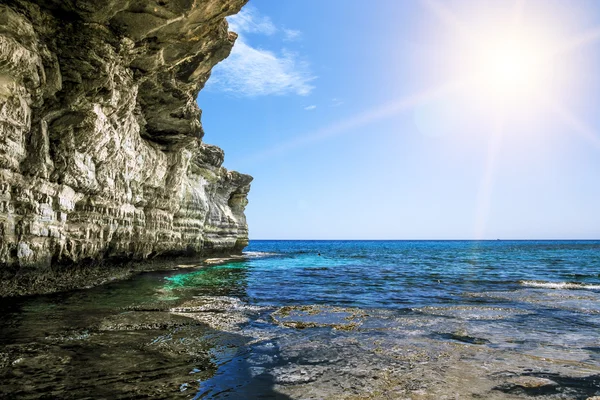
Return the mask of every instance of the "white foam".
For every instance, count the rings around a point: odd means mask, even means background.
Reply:
[[[250,251],[242,252],[243,256],[250,258],[254,258],[263,257],[279,255],[277,253],[269,252]]]
[[[520,281],[519,283],[524,286],[533,287],[543,288],[558,289],[573,289],[596,290],[600,290],[600,284],[589,284],[573,282],[559,282],[537,281]]]

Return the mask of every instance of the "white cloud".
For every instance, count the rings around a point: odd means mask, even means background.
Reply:
[[[332,98],[334,99],[331,99],[331,107],[337,107],[345,103],[344,102],[344,101],[340,99],[336,98]]]
[[[309,83],[315,79],[309,72],[306,63],[298,60],[296,54],[284,51],[281,55],[265,50],[254,48],[239,38],[230,56],[215,69],[209,82],[221,90],[245,96],[280,95],[292,93],[299,95],[308,95],[314,87]]]
[[[255,33],[268,35],[272,35],[278,30],[269,17],[260,15],[256,8],[251,6],[247,6],[240,11],[239,13],[228,18],[229,30],[237,32],[238,34],[249,33]]]
[[[284,40],[289,41],[294,41],[300,39],[300,38],[302,34],[300,31],[291,29],[283,29],[284,36]]]
[[[276,52],[252,46],[245,35],[253,33],[267,35],[282,34],[284,40],[291,35],[299,36],[301,32],[277,28],[268,17],[260,15],[254,7],[246,7],[238,14],[229,18],[230,29],[237,32],[239,36],[229,57],[213,69],[212,75],[208,82],[208,87],[242,96],[282,95],[287,94],[308,95],[315,87],[310,83],[316,78],[311,73],[308,63],[304,61],[295,53],[282,48]]]
[[[310,105],[306,107],[305,106],[304,110],[310,111],[313,110],[314,110],[318,107],[315,105]]]

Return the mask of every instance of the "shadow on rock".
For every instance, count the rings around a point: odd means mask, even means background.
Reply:
[[[494,389],[502,392],[516,395],[539,396],[550,396],[555,395],[561,398],[565,396],[569,398],[586,400],[591,397],[600,395],[600,375],[593,375],[582,377],[574,377],[548,373],[540,373],[532,372],[516,376],[504,383],[495,387]]]

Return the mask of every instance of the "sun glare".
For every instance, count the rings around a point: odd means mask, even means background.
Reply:
[[[519,43],[515,40],[497,43],[494,43],[481,57],[480,73],[481,77],[492,92],[499,94],[511,95],[525,90],[534,86],[539,66],[536,65],[535,54],[535,48],[530,48]]]
[[[549,95],[549,91],[552,87],[552,65],[547,56],[551,43],[549,37],[546,41],[537,37],[532,37],[526,32],[516,32],[508,34],[502,32],[484,36],[468,51],[468,55],[464,59],[467,65],[462,65],[471,83],[470,89],[479,101],[491,102],[498,106],[521,105],[526,104],[530,106]]]
[[[452,9],[444,2],[436,0],[421,0],[435,18],[442,21],[442,25],[429,25],[427,36],[436,39],[431,43],[439,49],[440,64],[449,80],[459,80],[464,83],[462,93],[458,93],[460,99],[469,99],[480,107],[489,107],[493,110],[501,109],[510,113],[514,110],[518,114],[526,109],[534,111],[538,105],[550,99],[559,97],[574,71],[569,71],[571,61],[557,56],[557,51],[568,42],[567,32],[569,23],[558,8],[552,8],[541,3],[524,8],[515,6],[510,2],[469,2]],[[523,4],[516,0],[515,5]]]
[[[548,133],[548,128],[555,120],[565,127],[568,134],[576,134],[595,146],[600,146],[598,134],[570,110],[569,104],[585,95],[586,83],[581,77],[593,76],[590,60],[583,56],[582,48],[600,42],[600,25],[584,31],[578,31],[581,22],[576,19],[580,14],[567,9],[571,4],[545,1],[532,2],[503,0],[480,2],[466,1],[453,3],[453,8],[448,8],[448,3],[441,0],[420,0],[436,21],[443,24],[426,25],[427,35],[438,61],[433,77],[442,76],[449,81],[460,82],[460,88],[447,96],[435,112],[416,113],[417,128],[428,134],[428,126],[434,126],[431,130],[461,134],[466,131],[481,137],[481,132],[487,133],[488,145],[477,203],[477,231],[484,234],[498,159],[511,154],[500,150],[518,143],[521,148],[525,140],[535,143]],[[441,110],[450,110],[451,118],[445,118]],[[438,129],[455,121],[459,121],[445,130]],[[470,140],[472,134],[462,136]]]

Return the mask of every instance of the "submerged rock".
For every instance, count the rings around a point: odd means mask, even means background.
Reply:
[[[189,325],[193,325],[194,321],[192,319],[170,313],[158,312],[134,311],[130,311],[108,317],[102,320],[98,327],[98,331],[126,331],[149,330],[169,329],[170,328]]]
[[[219,296],[196,296],[192,299],[190,299],[170,309],[170,312],[177,316],[186,317],[207,325],[212,328],[217,330],[231,332],[239,331],[241,325],[248,323],[251,315],[255,315],[264,309],[260,307],[247,305],[238,299],[233,297]]]
[[[306,305],[302,306],[285,306],[280,308],[271,315],[272,320],[279,325],[290,328],[301,329],[320,327],[326,327],[338,330],[350,331],[356,329],[361,326],[362,320],[366,315],[365,311],[354,308],[347,308],[318,305]]]
[[[9,0],[0,3],[0,267],[5,278],[25,273],[41,274],[50,266],[93,260],[143,259],[168,254],[205,254],[239,252],[247,245],[247,228],[244,212],[252,177],[222,168],[223,150],[202,142],[203,132],[196,97],[206,82],[214,65],[228,56],[237,35],[227,30],[226,16],[237,12],[247,0],[156,1],[134,2],[123,0],[101,2],[88,0],[76,1]]]

